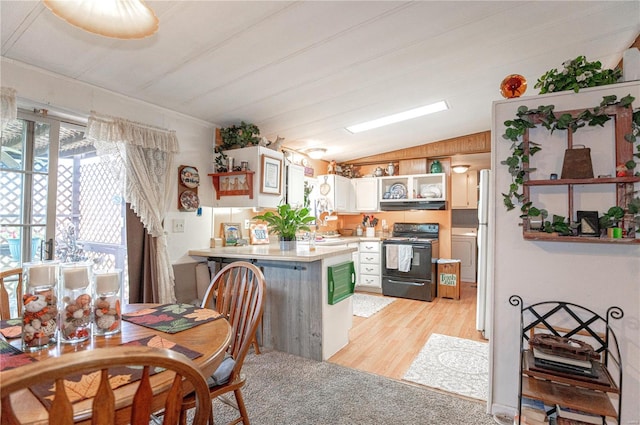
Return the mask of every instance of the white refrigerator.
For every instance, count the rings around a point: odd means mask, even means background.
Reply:
[[[491,187],[490,183],[491,175],[491,171],[487,169],[480,170],[479,176],[478,221],[477,242],[478,248],[477,259],[478,263],[477,294],[476,329],[483,332],[484,338],[489,339],[488,320],[491,314],[492,271],[490,265],[492,262],[492,250],[489,249],[489,217],[491,193],[490,194]]]

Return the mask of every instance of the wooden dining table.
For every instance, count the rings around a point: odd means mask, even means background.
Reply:
[[[149,337],[158,336],[166,340],[202,354],[202,355],[192,360],[200,369],[205,377],[212,375],[224,358],[227,349],[231,341],[231,327],[226,319],[221,318],[175,333],[168,333],[122,320],[121,332],[108,336],[94,336],[86,341],[73,344],[59,342],[44,350],[27,353],[39,362],[51,357],[64,356],[65,353],[114,347]],[[12,395],[12,401],[16,414],[21,419],[23,424],[34,424],[47,423],[48,416],[45,408],[35,395],[27,390]],[[114,390],[116,397],[116,406],[129,404],[137,387],[136,383],[132,382]],[[151,383],[155,394],[167,390],[171,385],[173,378],[171,374],[165,372],[151,376]],[[92,398],[74,403],[74,416],[81,417],[88,415],[91,409]],[[132,313],[158,306],[157,304],[130,304],[123,307],[123,314]],[[162,398],[154,400],[154,411],[160,410],[162,406]],[[21,349],[21,339],[8,340],[15,347]],[[124,417],[126,413],[126,409],[118,414],[118,418],[122,418],[122,422],[116,423],[127,423]],[[191,390],[185,387],[186,392]]]

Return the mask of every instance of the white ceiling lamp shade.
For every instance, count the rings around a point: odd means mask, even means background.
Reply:
[[[314,159],[320,159],[323,157],[327,150],[324,148],[309,148],[311,149],[307,149],[305,153],[311,158]]]
[[[435,103],[423,106],[406,111],[383,117],[351,126],[345,128],[352,133],[358,133],[403,121],[438,112],[449,109],[447,103],[444,101],[440,101]]]
[[[44,0],[44,4],[57,16],[71,24],[86,31],[108,37],[120,39],[140,39],[154,34],[158,29],[159,21],[154,12],[141,0]]]
[[[454,165],[453,167],[452,165],[452,170],[456,173],[461,174],[466,172],[470,167],[469,165]]]

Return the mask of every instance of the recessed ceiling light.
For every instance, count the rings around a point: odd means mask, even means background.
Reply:
[[[355,125],[345,128],[352,133],[357,133],[376,128],[403,121],[449,109],[445,101],[440,101],[435,103],[416,108],[406,111],[391,115]]]

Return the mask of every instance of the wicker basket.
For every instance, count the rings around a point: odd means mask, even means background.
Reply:
[[[351,236],[353,235],[354,229],[340,229],[337,231],[341,234],[340,235],[344,237]]]

